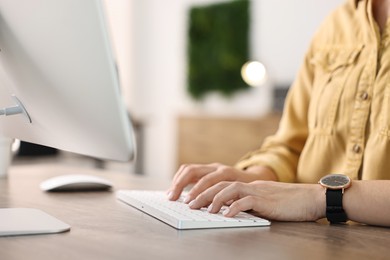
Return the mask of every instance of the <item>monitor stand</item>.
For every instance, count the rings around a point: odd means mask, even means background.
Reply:
[[[11,160],[12,156],[11,151],[11,146],[13,139],[5,136],[4,135],[0,133],[0,178],[4,178],[7,177],[8,170]],[[31,117],[29,115],[27,111],[20,100],[14,95],[11,96],[14,101],[15,105],[3,108],[0,108],[0,116],[10,116],[22,114],[24,116],[28,123],[32,123]]]
[[[71,227],[67,224],[53,217],[42,211],[37,209],[27,208],[2,208],[0,211],[0,237],[5,236],[29,235],[58,233],[62,232],[69,231]]]
[[[12,140],[11,138],[5,137],[0,134],[0,178],[6,178],[8,174],[8,169],[11,162],[12,155],[11,148]]]
[[[59,233],[70,230],[70,226],[67,224],[57,219],[38,209],[26,208],[0,208],[0,237],[5,236],[25,235]],[[12,156],[11,147],[12,139],[0,135],[0,178],[7,178],[8,170]]]

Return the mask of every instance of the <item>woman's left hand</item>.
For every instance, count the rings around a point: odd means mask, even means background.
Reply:
[[[257,181],[249,183],[235,182],[229,182],[223,181],[209,188],[197,196],[189,205],[191,209],[198,209],[202,207],[208,206],[208,211],[212,213],[216,213],[220,211],[221,207],[225,205],[230,205],[223,213],[226,217],[232,217],[242,211],[252,210],[260,217],[272,220],[287,221],[314,221],[319,219],[325,217],[325,192],[324,188],[317,184],[294,184],[269,181]]]

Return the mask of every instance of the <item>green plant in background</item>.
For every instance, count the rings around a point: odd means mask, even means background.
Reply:
[[[243,81],[240,74],[240,70],[243,64],[248,61],[249,45],[248,41],[249,21],[249,0],[237,0],[200,7],[193,7],[190,11],[188,53],[188,90],[191,96],[198,100],[202,99],[206,94],[213,91],[217,91],[229,97],[238,90],[250,88]]]

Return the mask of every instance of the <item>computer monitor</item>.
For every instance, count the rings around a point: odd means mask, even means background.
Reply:
[[[130,121],[120,94],[119,82],[106,24],[102,0],[0,0],[0,146],[4,137],[13,138],[99,158],[114,160],[127,161],[133,158],[135,149],[134,136]],[[61,232],[69,230],[70,226],[42,212],[31,209],[6,208],[0,210],[1,219],[5,219],[5,225],[0,225],[0,236],[5,235],[36,234]],[[4,166],[4,160],[0,159],[0,168]]]
[[[121,96],[117,71],[106,24],[105,13],[101,0],[0,0],[0,116],[0,134],[5,136],[81,154],[104,159],[127,161],[133,158],[135,147],[132,127]]]

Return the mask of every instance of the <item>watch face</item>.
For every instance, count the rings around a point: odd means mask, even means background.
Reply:
[[[320,184],[330,189],[341,189],[349,187],[351,183],[351,179],[348,176],[340,174],[332,174],[330,175],[325,176],[320,180]]]

